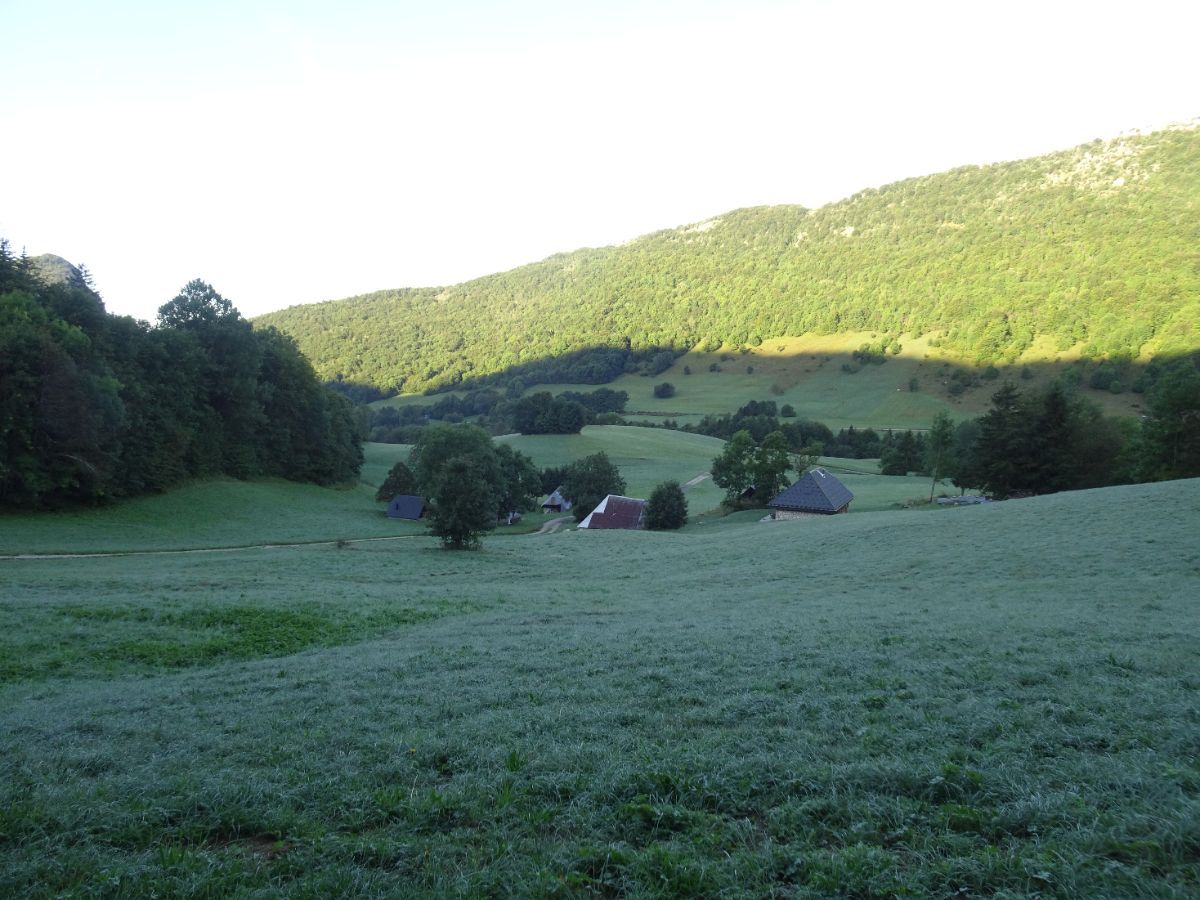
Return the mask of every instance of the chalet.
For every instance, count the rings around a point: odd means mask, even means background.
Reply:
[[[631,498],[611,494],[606,496],[588,516],[577,526],[582,529],[642,529],[645,525],[645,500]]]
[[[543,511],[550,512],[564,512],[569,511],[572,507],[572,503],[561,494],[561,486],[552,492],[541,504]]]
[[[422,497],[410,495],[396,495],[391,500],[385,514],[390,518],[413,520],[418,520],[423,517],[425,512],[426,502]]]
[[[829,515],[847,512],[854,495],[838,479],[819,466],[810,470],[793,484],[770,501],[767,506],[772,509],[772,518],[779,519],[799,518],[816,515]]]

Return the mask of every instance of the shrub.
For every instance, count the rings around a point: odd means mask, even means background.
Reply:
[[[681,528],[687,521],[687,501],[680,484],[675,481],[668,481],[658,485],[651,494],[646,507],[646,527],[653,530],[671,530]]]
[[[661,399],[673,397],[676,391],[674,385],[668,382],[664,382],[655,386],[653,390],[654,396]]]

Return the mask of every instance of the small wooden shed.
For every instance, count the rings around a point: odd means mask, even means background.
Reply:
[[[569,511],[572,507],[572,503],[561,494],[561,486],[547,496],[541,505],[543,510],[547,512],[564,512]]]

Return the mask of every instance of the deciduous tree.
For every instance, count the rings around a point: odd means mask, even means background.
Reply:
[[[786,474],[792,467],[792,461],[784,435],[777,430],[767,435],[753,454],[751,468],[756,497],[765,502],[778,494],[787,483]]]
[[[688,510],[686,497],[678,481],[668,481],[658,485],[650,495],[646,508],[646,527],[653,530],[672,530],[680,528],[686,523]]]
[[[926,467],[931,477],[930,502],[932,502],[937,483],[953,468],[954,438],[954,423],[948,413],[943,411],[936,414],[931,426],[926,447]]]
[[[711,468],[711,475],[715,484],[725,490],[725,503],[730,504],[736,503],[747,488],[754,484],[754,476],[752,468],[753,458],[756,447],[750,432],[746,430],[740,430],[732,435],[720,455],[714,459]]]
[[[423,429],[410,456],[410,462],[421,494],[426,498],[431,532],[440,538],[447,549],[476,549],[480,544],[480,536],[496,526],[501,477],[500,466],[492,440],[486,432],[474,425],[439,425]]]
[[[379,488],[375,496],[376,502],[389,502],[395,495],[414,495],[418,493],[417,481],[414,473],[405,461],[398,461],[389,471],[384,481]]]
[[[605,452],[601,451],[572,463],[566,469],[563,479],[563,494],[573,502],[572,512],[577,522],[581,521],[609,494],[623,494],[626,489],[626,484],[616,465],[612,463]]]

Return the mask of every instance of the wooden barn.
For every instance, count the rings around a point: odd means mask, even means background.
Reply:
[[[631,498],[610,494],[605,497],[589,515],[582,520],[578,527],[582,529],[624,529],[633,530],[645,528],[645,500]]]
[[[418,520],[424,516],[426,503],[423,497],[409,495],[396,495],[391,499],[385,514],[390,518],[413,520]]]
[[[822,468],[817,467],[810,470],[788,488],[767,503],[772,512],[772,518],[779,519],[799,518],[817,515],[831,515],[847,512],[854,495],[837,478]]]
[[[561,486],[550,493],[541,505],[544,512],[564,512],[569,511],[572,507],[572,503],[561,494]]]

